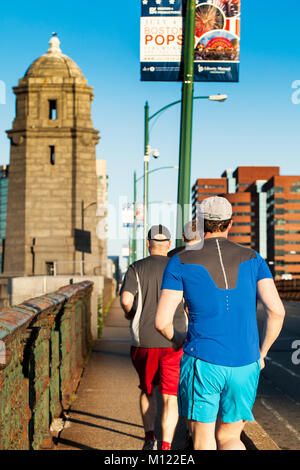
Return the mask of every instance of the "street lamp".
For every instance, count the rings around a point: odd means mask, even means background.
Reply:
[[[148,216],[149,199],[148,201],[148,183],[149,179],[148,178],[149,174],[159,171],[169,169],[173,169],[177,170],[180,168],[176,165],[174,166],[165,166],[161,167],[148,171],[148,165],[145,173],[145,166],[144,169],[144,173],[141,177],[137,178],[136,175],[136,171],[134,171],[134,208],[133,206],[134,213],[133,234],[132,247],[133,257],[133,261],[136,261],[137,251],[137,245],[136,241],[137,235],[137,220],[136,216],[137,208],[136,206],[137,202],[137,182],[144,178],[144,203],[143,201],[144,210],[144,226],[143,239],[144,237],[143,246],[143,257],[146,257],[147,251],[147,234],[148,218],[149,217],[145,218],[145,208]],[[145,184],[145,179],[147,179],[147,183]],[[146,194],[145,192],[145,187],[146,185]],[[147,198],[145,200],[145,193]],[[156,151],[158,155],[158,151],[156,150]]]
[[[144,123],[144,148],[145,152],[144,157],[144,229],[144,247],[143,256],[146,256],[147,245],[146,241],[148,225],[148,204],[149,192],[148,188],[149,182],[148,175],[150,174],[149,169],[150,154],[149,151],[152,150],[153,154],[154,158],[157,158],[156,153],[151,148],[149,144],[149,134],[150,136],[149,125],[150,121],[168,109],[182,102],[182,99],[170,103],[160,109],[151,116],[149,114],[149,104],[147,100],[145,104]],[[191,98],[194,100],[202,100],[206,99],[211,101],[220,102],[224,102],[229,97],[224,94],[216,94],[218,95],[198,96]],[[178,192],[178,203],[182,209],[183,206],[181,195],[182,178],[179,173]],[[182,175],[182,169],[183,163],[182,152],[180,152],[179,166],[176,167]],[[178,233],[182,233],[182,220],[177,220]],[[190,192],[190,180],[185,189],[185,193]],[[190,174],[190,162],[188,173]],[[179,224],[181,228],[179,229]]]

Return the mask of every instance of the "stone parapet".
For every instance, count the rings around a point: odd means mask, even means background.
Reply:
[[[76,390],[92,341],[90,324],[91,314],[90,301],[94,283],[87,281],[62,287],[53,293],[30,299],[15,307],[0,309],[0,450],[9,450],[46,449],[54,447],[50,428],[52,423],[61,416],[62,412],[70,407],[73,395]]]

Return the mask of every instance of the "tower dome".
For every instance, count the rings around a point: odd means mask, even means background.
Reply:
[[[63,54],[60,48],[60,42],[55,32],[53,34],[49,42],[50,48],[49,46],[48,52],[37,59],[33,62],[26,72],[24,78],[52,77],[75,78],[79,78],[84,80],[84,76],[78,65],[69,57]]]

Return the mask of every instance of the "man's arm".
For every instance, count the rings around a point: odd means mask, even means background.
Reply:
[[[120,303],[123,310],[125,314],[125,318],[129,320],[133,319],[135,313],[135,302],[134,302],[138,287],[137,282],[136,271],[135,273],[134,265],[130,265],[128,269],[123,282],[120,292]]]
[[[163,289],[161,295],[158,306],[156,315],[155,324],[155,328],[167,339],[172,342],[176,345],[176,349],[180,349],[185,341],[186,333],[179,332],[174,328],[173,323],[173,319],[177,308],[179,304],[183,299],[183,292],[175,290]]]
[[[285,309],[279,295],[273,279],[267,278],[260,280],[257,284],[259,297],[264,307],[266,315],[260,349],[261,357],[261,367],[264,368],[264,360],[269,350],[281,332],[285,314]]]
[[[124,290],[121,295],[120,298],[120,303],[125,315],[125,318],[129,320],[133,319],[135,312],[133,309],[134,300],[134,296],[131,292],[127,291]]]

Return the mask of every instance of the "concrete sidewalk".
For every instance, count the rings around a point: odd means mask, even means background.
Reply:
[[[143,447],[144,433],[139,408],[139,401],[140,391],[138,387],[138,377],[132,365],[129,353],[131,344],[129,329],[129,322],[125,319],[117,298],[113,303],[105,320],[102,337],[95,342],[90,359],[86,367],[76,394],[76,398],[69,413],[69,418],[58,440],[57,450],[73,450],[77,449],[94,450],[139,450]],[[180,421],[174,441],[174,449],[182,449],[184,444],[185,428],[184,422]],[[157,438],[161,439],[159,419],[156,426]]]
[[[105,320],[102,337],[95,342],[92,353],[86,366],[65,426],[59,437],[56,448],[58,450],[139,450],[143,447],[144,433],[139,408],[139,401],[140,391],[138,387],[138,377],[132,365],[129,352],[131,344],[129,329],[129,322],[125,319],[117,297],[113,303]],[[243,439],[248,449],[269,450],[279,450],[276,445],[255,421],[247,424],[243,435]],[[172,450],[180,450],[184,449],[186,427],[184,419],[180,418],[173,443]],[[161,439],[160,421],[158,417],[155,430],[157,438]],[[158,392],[158,415],[161,409],[160,395]]]

